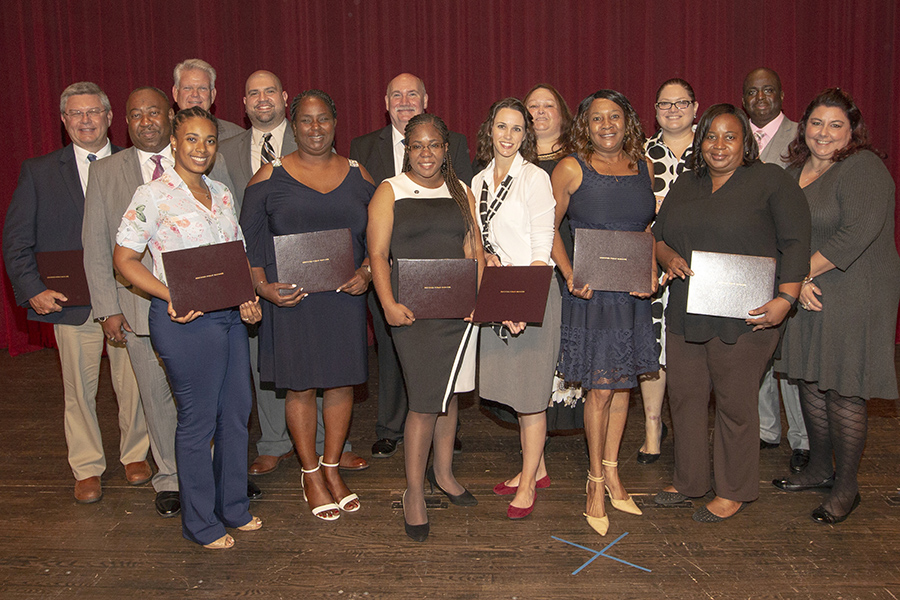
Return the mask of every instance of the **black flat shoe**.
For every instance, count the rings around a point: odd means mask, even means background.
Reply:
[[[833,525],[844,521],[859,505],[861,501],[861,497],[859,493],[857,493],[850,509],[847,513],[841,516],[837,516],[832,514],[821,505],[812,511],[811,518],[817,523]]]
[[[639,450],[637,454],[636,461],[640,464],[651,464],[659,460],[661,453],[652,454],[650,453],[645,453]],[[660,446],[666,438],[668,433],[668,429],[665,423],[662,423],[660,438],[659,442]]]
[[[437,484],[436,477],[434,471],[433,466],[429,466],[426,472],[426,478],[431,485],[431,491],[433,495],[435,489],[447,496],[451,503],[455,505],[468,507],[478,505],[478,500],[466,489],[462,494],[456,495],[452,495],[446,491]]]
[[[388,458],[392,456],[396,453],[399,440],[395,440],[384,438],[375,442],[372,447],[372,458]]]
[[[155,507],[159,516],[166,518],[174,517],[181,512],[180,496],[178,491],[162,491],[157,493],[155,500]]]
[[[810,451],[802,449],[794,449],[789,462],[790,470],[794,473],[800,473],[808,464],[810,456]]]
[[[247,495],[250,500],[256,500],[262,497],[263,494],[260,488],[252,480],[248,480]]]
[[[784,491],[793,492],[821,489],[829,489],[833,487],[834,483],[834,474],[822,481],[810,484],[798,484],[790,483],[787,478],[774,479],[772,482],[773,486]]]
[[[760,439],[760,450],[766,450],[778,448],[780,446],[780,442],[778,443],[767,442],[767,441]]]
[[[695,512],[692,517],[694,521],[704,523],[718,523],[733,517],[744,510],[744,508],[750,503],[743,502],[737,510],[733,514],[726,517],[722,517],[715,514],[708,510],[707,506],[702,507]]]
[[[682,503],[688,500],[689,497],[679,492],[675,492],[661,491],[655,495],[654,500],[655,504],[666,506],[674,505]]]

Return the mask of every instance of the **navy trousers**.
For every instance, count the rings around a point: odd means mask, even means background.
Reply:
[[[225,535],[225,527],[235,528],[247,524],[251,519],[247,494],[247,474],[248,422],[252,405],[252,388],[247,331],[237,309],[210,312],[187,324],[171,322],[165,301],[154,298],[151,304],[149,324],[152,342],[164,363],[177,405],[178,420],[175,438],[175,445],[184,537],[199,544],[208,544]],[[214,440],[214,453],[210,454],[210,442]]]

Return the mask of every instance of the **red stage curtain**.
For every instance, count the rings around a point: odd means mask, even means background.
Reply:
[[[651,133],[654,129],[652,105],[659,82],[678,75],[693,83],[702,109],[717,102],[739,103],[742,78],[750,69],[765,65],[779,71],[784,85],[786,115],[796,120],[813,95],[827,86],[842,86],[854,95],[872,131],[875,143],[889,154],[888,165],[895,178],[900,174],[900,121],[896,96],[900,85],[900,10],[895,0],[715,2],[688,0],[573,1],[494,0],[434,2],[371,0],[238,1],[218,0],[168,2],[5,0],[0,42],[8,83],[4,88],[9,153],[0,166],[0,216],[5,214],[22,159],[50,152],[66,142],[58,115],[58,95],[67,84],[81,80],[94,80],[109,94],[114,109],[113,142],[128,146],[123,106],[130,89],[149,84],[170,92],[174,65],[185,58],[202,57],[218,69],[216,115],[243,123],[243,82],[252,71],[264,67],[280,75],[289,94],[314,86],[331,93],[338,107],[338,150],[346,154],[351,138],[386,124],[383,99],[386,83],[399,72],[410,71],[424,78],[429,96],[428,111],[443,116],[452,129],[466,133],[473,149],[476,129],[493,100],[506,96],[520,96],[536,82],[548,81],[558,87],[573,108],[587,94],[608,86],[628,95]],[[23,309],[15,308],[5,271],[0,290],[0,344],[14,354],[50,343],[50,337],[25,321]]]

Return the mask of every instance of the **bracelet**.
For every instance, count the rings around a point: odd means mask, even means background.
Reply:
[[[810,276],[808,276],[804,278],[802,282],[801,287],[805,286],[805,285],[813,283],[814,279],[814,277]]]
[[[777,296],[777,298],[781,298],[787,300],[792,307],[797,301],[797,299],[785,292],[780,292]]]

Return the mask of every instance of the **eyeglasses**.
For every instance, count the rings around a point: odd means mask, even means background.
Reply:
[[[86,114],[92,120],[106,113],[108,109],[102,108],[95,108],[85,111],[76,110],[72,110],[62,113],[67,117],[74,120],[79,120]]]
[[[427,146],[417,142],[414,142],[408,146],[410,152],[419,152],[423,151],[426,147],[433,153],[443,149],[445,143],[439,142],[430,142]]]
[[[673,106],[678,109],[687,109],[693,102],[689,100],[678,100],[680,101],[672,102],[663,101],[655,103],[655,107],[659,110],[663,111],[671,109]]]

